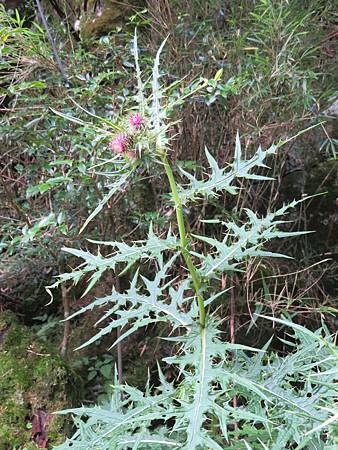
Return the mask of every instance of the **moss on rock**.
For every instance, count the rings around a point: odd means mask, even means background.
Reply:
[[[86,4],[86,8],[81,10],[81,14],[79,26],[81,38],[86,39],[93,37],[98,37],[109,33],[118,27],[122,27],[127,21],[130,14],[145,6],[145,2],[142,0],[126,0],[123,2],[112,0],[102,0],[100,3],[93,0],[89,0]]]
[[[124,16],[127,12],[122,8],[117,6],[113,1],[105,0],[100,8],[97,11],[95,7],[95,2],[88,1],[88,10],[84,12],[81,18],[81,38],[87,38],[93,36],[100,36],[109,33],[114,27],[122,25]]]
[[[51,413],[69,406],[70,401],[67,394],[69,385],[70,373],[54,347],[47,343],[39,341],[35,335],[29,329],[18,322],[14,314],[9,312],[0,313],[0,449],[26,447],[30,449],[39,448],[32,443],[32,421],[34,416],[42,414],[46,421],[42,426],[46,428],[49,445],[63,442],[65,427],[65,420],[63,416],[53,415]]]

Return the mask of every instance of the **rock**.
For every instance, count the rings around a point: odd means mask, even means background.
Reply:
[[[121,27],[132,10],[132,5],[127,2],[118,2],[111,0],[103,0],[99,2],[89,1],[88,2],[86,10],[82,12],[80,20],[77,24],[80,31],[81,38],[84,39],[91,37],[98,37],[109,33],[117,27]]]
[[[70,382],[74,377],[61,359],[57,351],[52,345],[39,341],[29,328],[19,323],[12,312],[2,312],[0,316],[0,449],[10,449],[26,447],[30,449],[39,448],[48,448],[63,441],[65,432],[65,420],[63,416],[54,415],[50,413],[69,407],[71,403],[69,393]],[[76,391],[72,385],[72,391]]]

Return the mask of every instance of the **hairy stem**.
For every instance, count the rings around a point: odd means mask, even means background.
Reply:
[[[189,241],[187,237],[183,212],[183,206],[179,196],[173,172],[165,154],[159,154],[164,167],[165,171],[168,178],[175,206],[176,215],[180,238],[180,249],[192,279],[193,284],[197,299],[199,310],[199,320],[201,328],[205,328],[205,309],[203,297],[200,291],[201,289],[201,283],[195,266],[191,258],[189,250]]]

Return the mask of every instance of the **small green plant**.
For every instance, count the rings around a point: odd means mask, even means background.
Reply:
[[[68,319],[96,308],[102,309],[102,316],[97,323],[101,330],[79,348],[86,347],[118,327],[122,329],[120,337],[114,342],[113,347],[141,327],[160,322],[167,323],[175,355],[163,360],[177,369],[177,379],[169,383],[158,365],[159,385],[153,387],[148,384],[144,392],[127,385],[120,386],[115,382],[111,402],[100,406],[84,407],[61,412],[74,414],[77,429],[73,437],[57,448],[61,450],[151,449],[266,449],[281,450],[286,448],[309,449],[323,449],[334,444],[334,422],[337,417],[334,406],[337,351],[325,325],[315,333],[287,319],[261,316],[259,320],[272,320],[287,331],[283,343],[291,348],[286,357],[269,351],[269,339],[262,350],[222,340],[222,319],[217,314],[217,303],[227,301],[228,291],[218,287],[221,274],[241,271],[246,260],[255,257],[286,257],[263,248],[268,241],[278,238],[290,238],[304,233],[286,231],[284,216],[301,201],[295,201],[261,217],[249,209],[245,211],[246,219],[242,223],[226,220],[205,220],[205,225],[221,227],[225,232],[222,240],[188,231],[185,212],[192,202],[214,198],[221,194],[236,195],[240,188],[238,180],[249,179],[259,183],[270,178],[261,170],[266,168],[267,158],[277,152],[278,144],[264,150],[260,148],[249,160],[243,157],[239,135],[236,140],[234,161],[223,169],[206,149],[206,157],[211,170],[202,180],[180,167],[180,174],[187,182],[183,185],[178,183],[170,159],[170,122],[168,114],[176,104],[165,95],[168,90],[160,85],[159,61],[163,43],[156,55],[150,94],[148,85],[142,82],[135,35],[134,52],[138,89],[135,98],[137,108],[116,124],[105,122],[105,136],[114,155],[109,161],[99,163],[118,166],[118,170],[109,173],[110,190],[86,221],[82,229],[95,217],[114,194],[132,184],[134,174],[141,168],[166,174],[170,188],[171,204],[176,216],[164,234],[157,235],[150,225],[147,239],[141,242],[91,241],[99,247],[113,250],[106,256],[72,248],[63,248],[67,253],[83,259],[82,264],[72,272],[62,274],[52,288],[69,281],[76,283],[85,276],[89,279],[86,295],[106,271],[111,270],[117,275],[131,274],[130,285],[123,291],[116,290],[113,285],[111,295],[96,299],[72,315]],[[210,83],[203,79],[191,94],[204,89]],[[184,265],[184,277],[177,278],[177,268]],[[153,277],[143,271],[145,266],[152,268]]]

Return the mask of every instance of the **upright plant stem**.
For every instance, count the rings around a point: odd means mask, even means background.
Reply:
[[[117,344],[117,366],[118,378],[118,382],[121,386],[123,383],[123,365],[122,344],[120,340]],[[113,241],[117,240],[116,239],[116,226],[114,217],[111,213],[110,215],[111,229],[111,236]],[[121,292],[121,288],[119,276],[116,273],[115,280],[115,285],[116,291],[120,293]],[[121,328],[120,326],[116,328],[116,339],[119,339],[121,335]]]
[[[174,176],[170,165],[164,153],[159,155],[164,166],[165,171],[168,178],[173,198],[174,199],[176,215],[180,238],[180,249],[192,279],[193,284],[197,299],[199,310],[199,320],[201,328],[205,328],[205,310],[203,297],[200,291],[201,289],[201,283],[195,266],[191,258],[189,250],[189,241],[187,237],[183,212],[183,206],[179,196]]]

